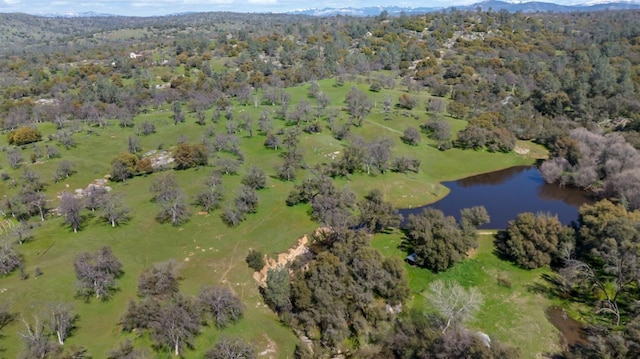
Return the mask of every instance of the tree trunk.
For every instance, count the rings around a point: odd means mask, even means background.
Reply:
[[[56,331],[56,332],[59,344],[62,345],[64,345],[64,341],[62,337],[62,334],[60,330]]]
[[[115,227],[116,226],[115,222],[116,221],[112,219],[111,221],[112,227]]]
[[[445,333],[450,326],[451,322],[451,317],[449,317],[447,321],[447,323],[443,330],[442,329],[442,334],[446,334]]]
[[[177,341],[176,341],[174,345],[174,354],[175,356],[179,356],[179,345]]]

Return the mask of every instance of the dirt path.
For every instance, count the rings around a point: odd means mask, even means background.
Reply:
[[[381,124],[373,121],[371,120],[364,120],[367,122],[395,133],[402,134],[402,132]]]
[[[228,283],[228,281],[226,278],[227,275],[233,267],[235,255],[234,255],[239,245],[239,241],[235,246],[232,253],[229,256],[229,264],[226,270],[222,274],[220,279],[220,283]]]

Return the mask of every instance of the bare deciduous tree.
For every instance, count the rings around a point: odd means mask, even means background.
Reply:
[[[55,172],[53,178],[55,183],[56,182],[57,183],[67,178],[73,174],[76,173],[73,163],[67,160],[62,160],[59,164]]]
[[[75,234],[82,224],[82,220],[81,211],[83,208],[82,201],[70,192],[63,192],[60,198],[60,211],[65,221],[72,229]]]
[[[430,120],[426,123],[421,126],[422,130],[426,132],[428,136],[438,142],[438,148],[441,150],[445,150],[451,148],[452,144],[451,142],[452,135],[452,131],[451,126],[448,121],[440,117],[435,118]]]
[[[234,338],[222,337],[215,345],[214,347],[205,354],[205,359],[253,359],[257,358],[255,348],[250,344],[239,338]]]
[[[318,93],[318,95],[316,97],[317,104],[319,109],[324,110],[331,102],[331,101],[328,95],[322,91]]]
[[[150,135],[156,132],[155,124],[151,122],[147,121],[143,121],[141,131],[144,136]]]
[[[226,207],[228,208],[225,208],[221,215],[221,218],[224,223],[231,227],[234,227],[239,225],[244,219],[244,213],[237,209],[230,207]]]
[[[13,229],[13,233],[17,238],[19,244],[23,244],[23,243],[31,238],[31,232],[30,234],[31,226],[25,221],[20,221]]]
[[[89,185],[84,194],[84,198],[85,206],[92,211],[94,211],[104,205],[104,201],[108,192],[104,187],[100,186],[93,185]]]
[[[215,209],[219,207],[221,202],[223,198],[223,193],[222,180],[220,174],[214,172],[209,174],[205,180],[205,182],[201,190],[197,195],[195,200],[195,204],[202,207],[206,212],[210,212]]]
[[[142,150],[142,148],[140,142],[140,138],[137,136],[129,136],[128,139],[128,149],[129,153],[134,154]]]
[[[207,287],[203,288],[198,297],[199,302],[203,310],[211,314],[214,323],[218,328],[223,328],[241,319],[243,314],[242,304],[239,298],[229,289],[224,287],[217,286],[215,287]]]
[[[107,221],[111,223],[112,227],[115,227],[120,224],[128,220],[130,211],[128,207],[124,204],[123,199],[123,195],[119,193],[109,193],[104,196],[104,200],[101,206],[102,214],[101,212],[101,217]]]
[[[116,279],[123,274],[121,262],[115,257],[109,247],[103,247],[94,254],[84,252],[77,255],[74,260],[74,266],[78,283],[78,295],[88,299],[92,295],[103,300],[108,300],[116,288]]]
[[[256,166],[252,166],[245,176],[243,177],[242,182],[245,185],[257,190],[265,187],[266,183],[266,175],[263,169]]]
[[[408,127],[403,133],[401,137],[402,141],[409,145],[416,146],[420,143],[420,134],[418,130],[416,128],[412,127]]]
[[[380,173],[384,173],[388,167],[388,163],[391,158],[391,148],[393,145],[393,141],[387,137],[376,138],[366,145],[364,160],[367,174],[370,174],[372,168],[376,168]]]
[[[12,169],[16,169],[20,166],[23,161],[24,160],[21,152],[18,148],[14,148],[7,153],[7,160],[9,164]]]
[[[136,349],[133,344],[129,339],[127,339],[118,345],[118,347],[110,351],[107,355],[107,359],[141,359],[152,358],[152,355],[144,351],[145,350]]]
[[[367,95],[363,92],[359,90],[354,86],[350,90],[347,95],[345,100],[347,104],[347,108],[351,116],[352,121],[354,125],[358,127],[362,125],[362,121],[369,112],[373,106]]]
[[[173,351],[174,355],[178,356],[185,346],[192,347],[192,338],[199,332],[200,326],[200,320],[198,311],[192,300],[176,295],[167,302],[161,308],[161,315],[158,316],[158,321],[151,324],[154,339],[159,346],[168,348]]]
[[[47,205],[47,199],[44,193],[31,190],[26,190],[21,192],[20,196],[22,200],[22,202],[26,204],[28,213],[31,215],[38,214],[41,220],[44,221],[44,217],[48,210]]]
[[[7,275],[22,265],[23,261],[21,257],[15,250],[9,241],[5,241],[0,244],[0,274],[3,276]]]
[[[446,108],[446,102],[443,98],[435,97],[431,97],[428,103],[427,110],[431,112],[436,114],[440,114],[444,112]]]
[[[443,280],[437,280],[431,283],[429,287],[430,291],[427,297],[431,302],[439,313],[444,319],[446,323],[442,331],[443,334],[452,326],[460,325],[472,318],[479,309],[483,302],[482,296],[475,286],[467,290],[456,282],[445,283]]]
[[[50,306],[49,311],[50,316],[49,321],[50,330],[57,335],[58,344],[63,345],[66,338],[68,338],[75,327],[75,322],[79,316],[74,313],[71,307],[65,303],[58,303]]]
[[[170,174],[156,178],[152,184],[151,189],[152,193],[154,193],[154,199],[161,209],[156,218],[161,222],[170,222],[172,225],[177,226],[187,221],[190,215],[188,211],[187,204],[185,198],[184,192],[179,188],[174,176]]]
[[[156,296],[171,295],[177,293],[179,290],[179,286],[177,278],[176,269],[172,261],[160,264],[156,264],[141,273],[138,279],[138,295],[143,297]]]
[[[170,222],[173,226],[178,226],[188,221],[190,214],[187,207],[184,193],[178,189],[171,198],[168,198],[161,202],[159,202],[161,209],[156,218],[161,222]]]
[[[221,158],[215,161],[215,166],[220,172],[225,174],[228,175],[232,175],[236,174],[238,169],[240,165],[240,162],[236,160],[229,158]]]
[[[257,211],[258,201],[258,197],[256,192],[253,188],[246,185],[243,185],[239,190],[234,202],[238,210],[244,213],[254,213]]]
[[[28,358],[45,358],[59,351],[59,349],[49,338],[46,332],[44,323],[38,317],[34,315],[34,322],[32,325],[23,318],[21,319],[25,327],[25,332],[19,332],[19,334],[24,340],[26,348],[25,357]]]

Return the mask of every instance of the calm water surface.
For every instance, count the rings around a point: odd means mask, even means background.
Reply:
[[[411,213],[416,214],[422,212],[423,208],[430,207],[440,209],[447,215],[452,215],[459,219],[460,209],[481,205],[486,208],[491,218],[492,222],[479,228],[506,228],[509,220],[514,219],[518,213],[527,212],[549,212],[557,215],[563,224],[568,224],[578,219],[577,211],[580,205],[593,202],[586,192],[571,188],[561,188],[554,184],[548,184],[544,182],[538,169],[530,166],[520,166],[445,183],[442,183],[452,191],[443,199],[435,203],[423,207],[407,209],[401,209],[400,213],[406,218]]]

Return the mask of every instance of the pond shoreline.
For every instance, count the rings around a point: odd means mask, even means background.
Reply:
[[[468,177],[454,181],[445,182],[441,183],[449,189],[448,194],[439,200],[419,207],[402,208],[398,211],[406,218],[411,214],[418,214],[428,207],[440,209],[447,215],[451,215],[458,218],[461,209],[476,206],[485,206],[491,218],[491,222],[479,228],[485,230],[506,228],[509,221],[524,212],[549,212],[557,215],[563,224],[569,225],[578,218],[578,209],[582,204],[594,202],[587,192],[571,188],[562,188],[554,184],[545,183],[537,167],[533,165],[522,165]]]

